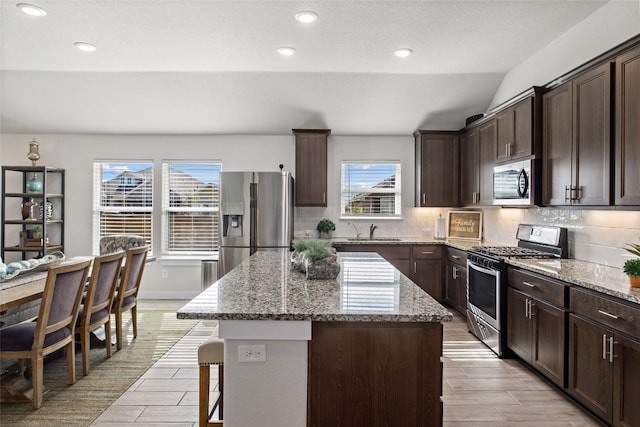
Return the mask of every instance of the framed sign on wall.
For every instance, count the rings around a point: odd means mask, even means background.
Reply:
[[[447,237],[453,239],[462,239],[481,240],[482,236],[482,211],[448,211],[448,218]]]

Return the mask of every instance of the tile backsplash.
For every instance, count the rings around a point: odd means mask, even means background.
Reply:
[[[632,256],[621,248],[627,243],[640,243],[640,211],[583,210],[550,208],[485,208],[483,218],[484,241],[513,245],[518,244],[515,235],[518,223],[543,224],[565,227],[568,229],[569,257],[614,267],[621,268],[625,260]],[[450,208],[404,208],[402,220],[340,220],[339,206],[325,208],[296,208],[295,229],[295,236],[317,236],[316,225],[321,218],[330,218],[337,224],[333,237],[356,237],[356,227],[363,237],[368,237],[370,223],[378,226],[375,232],[375,237],[433,238],[435,230],[435,220],[441,215],[445,218]]]

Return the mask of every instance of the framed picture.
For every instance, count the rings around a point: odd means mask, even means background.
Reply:
[[[481,240],[482,236],[482,211],[448,211],[448,218],[447,237],[453,239],[460,239]]]

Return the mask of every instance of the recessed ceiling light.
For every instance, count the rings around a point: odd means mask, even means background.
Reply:
[[[295,54],[296,53],[296,49],[292,47],[281,47],[277,49],[277,51],[278,53],[284,56],[291,56]]]
[[[45,10],[37,6],[31,4],[25,3],[19,3],[15,5],[19,9],[24,13],[33,16],[42,17],[40,16],[44,16],[48,13]]]
[[[315,12],[311,11],[302,11],[297,13],[296,12],[295,19],[298,21],[304,23],[309,23],[313,22],[317,20],[318,16]]]
[[[409,48],[401,48],[396,50],[395,49],[394,54],[398,57],[406,57],[410,56],[413,52],[413,50]]]
[[[92,44],[84,42],[75,42],[74,45],[77,48],[85,52],[92,52],[97,50],[96,46]]]

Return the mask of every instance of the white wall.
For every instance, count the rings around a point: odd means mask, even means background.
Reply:
[[[249,170],[278,171],[281,162],[287,170],[295,171],[295,141],[293,135],[273,136],[251,135],[182,136],[176,135],[38,135],[2,134],[0,150],[3,165],[31,165],[26,157],[29,142],[34,136],[40,144],[40,158],[38,165],[52,166],[66,169],[65,208],[65,255],[71,256],[92,254],[92,185],[94,160],[152,160],[155,166],[154,193],[161,194],[161,161],[166,160],[188,160],[209,159],[222,160],[224,171]],[[161,258],[146,267],[140,294],[142,298],[191,298],[201,291],[200,278],[200,261],[184,262],[165,262]],[[160,204],[156,203],[154,210],[153,252],[157,258],[160,254]],[[162,269],[167,270],[168,278],[162,278]]]
[[[494,96],[490,106],[492,108],[533,86],[542,86],[640,33],[640,0],[615,0],[608,3],[564,34],[514,68],[506,75]]]

